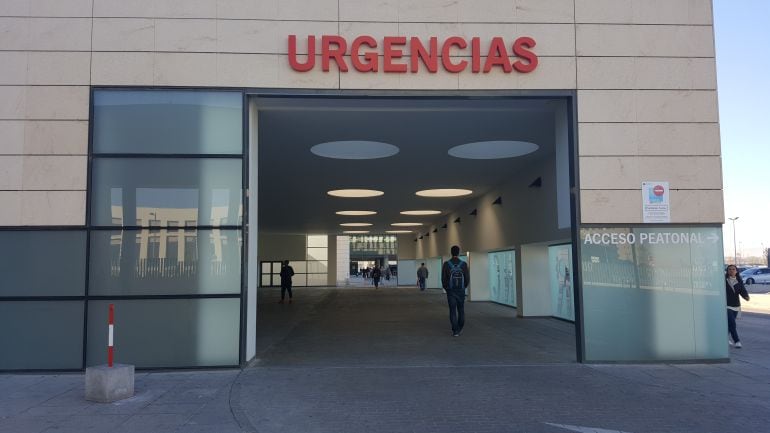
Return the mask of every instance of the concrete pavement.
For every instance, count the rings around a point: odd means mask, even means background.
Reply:
[[[245,370],[137,373],[136,397],[111,404],[88,403],[83,398],[83,375],[0,375],[0,432],[24,433],[29,432],[303,432],[535,432],[554,433],[572,431],[611,432],[767,432],[770,428],[770,316],[744,313],[738,323],[745,349],[732,349],[731,364],[640,365],[583,365],[575,363],[572,325],[553,319],[514,319],[512,309],[488,303],[469,303],[466,331],[459,339],[449,336],[444,297],[438,291],[420,293],[413,289],[390,289],[374,294],[373,289],[297,289],[294,304],[276,304],[276,293],[265,291],[260,301],[258,359]]]

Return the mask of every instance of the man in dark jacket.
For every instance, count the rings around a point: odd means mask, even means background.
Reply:
[[[465,321],[464,314],[464,308],[465,292],[469,284],[470,278],[468,264],[459,259],[460,250],[459,246],[451,246],[451,252],[452,258],[443,264],[442,269],[442,285],[447,295],[450,314],[450,320],[453,336],[457,337],[462,333]]]
[[[289,303],[292,303],[292,277],[294,274],[293,268],[289,264],[289,260],[284,260],[281,269],[280,273],[281,285],[281,299],[278,303],[284,303],[285,295],[288,290],[289,297]]]

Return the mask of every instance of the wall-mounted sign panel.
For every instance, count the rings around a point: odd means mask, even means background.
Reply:
[[[559,318],[574,321],[574,298],[573,283],[572,244],[563,245],[549,246],[548,250],[549,258],[549,276],[551,291],[552,315]]]
[[[647,181],[642,183],[643,223],[671,223],[670,206],[670,200],[669,183],[661,181]]]
[[[517,306],[516,297],[515,250],[492,252],[488,253],[490,300],[499,303],[515,307]]]

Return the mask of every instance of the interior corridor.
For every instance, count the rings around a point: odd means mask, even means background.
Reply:
[[[515,309],[488,302],[465,302],[466,324],[463,335],[456,338],[451,336],[445,295],[439,290],[420,291],[415,288],[363,288],[295,288],[293,304],[279,304],[280,289],[259,289],[257,326],[257,357],[253,364],[265,366],[287,366],[343,367],[508,365],[538,363],[575,363],[574,324],[550,318],[515,319]]]

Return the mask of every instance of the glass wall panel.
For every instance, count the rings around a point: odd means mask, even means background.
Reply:
[[[727,357],[726,307],[724,289],[724,271],[721,228],[661,227],[639,227],[641,228],[581,229],[581,261],[583,285],[584,333],[587,361],[653,361],[695,359],[722,359]]]
[[[0,231],[0,296],[83,296],[85,291],[85,271],[86,231],[55,231],[43,230],[41,231]]]
[[[204,229],[140,229],[121,230],[94,230],[91,234],[89,295],[186,295],[222,293],[239,293],[241,282],[241,250],[239,230]],[[168,248],[171,232],[187,241],[178,245],[176,250]],[[152,245],[156,245],[156,253],[150,254]],[[174,257],[168,254],[175,251]]]
[[[187,159],[169,158],[157,159],[135,158],[98,158],[93,161],[92,176],[93,186],[91,198],[92,225],[103,226],[151,226],[166,227],[239,225],[241,215],[242,159]]]
[[[16,302],[0,302],[0,369],[82,369],[84,301],[18,301]],[[105,322],[101,325],[106,328]]]
[[[289,264],[293,269],[296,274],[300,274],[308,272],[307,271],[307,262],[305,261],[290,261]]]
[[[307,273],[327,273],[328,267],[328,261],[307,261]]]
[[[490,296],[490,300],[507,305],[517,307],[516,298],[515,250],[492,252],[488,253]]]
[[[110,301],[90,301],[88,313],[88,339],[87,366],[99,365],[106,362],[108,303],[115,303],[115,319],[114,342],[115,362],[133,364],[137,367],[188,367],[238,365],[240,305],[239,298],[227,299],[120,300]]]
[[[307,286],[307,274],[295,274],[292,278],[292,284],[293,286],[302,287]]]
[[[242,97],[240,92],[223,92],[170,90],[156,91],[130,90],[98,90],[94,92],[93,109],[93,153],[200,154],[242,154]]]
[[[549,276],[551,292],[552,315],[567,320],[574,321],[574,300],[573,283],[572,245],[570,244],[549,246],[548,250],[549,258]]]

